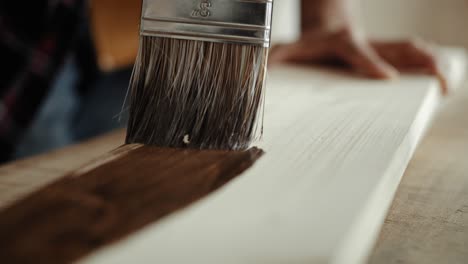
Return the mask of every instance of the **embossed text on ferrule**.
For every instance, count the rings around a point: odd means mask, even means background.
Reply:
[[[140,31],[141,35],[214,42],[225,43],[248,44],[269,47],[270,43],[271,24],[271,20],[273,5],[273,0],[143,0],[143,4]]]
[[[198,8],[193,10],[191,16],[194,17],[207,17],[211,16],[211,12],[210,9],[212,6],[212,2],[209,0],[201,0],[200,4],[199,4]]]

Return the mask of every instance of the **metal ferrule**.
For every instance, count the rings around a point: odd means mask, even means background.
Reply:
[[[235,43],[257,45],[265,47],[269,47],[270,43],[272,12],[273,6],[273,0],[143,0],[142,16],[141,21],[141,35],[205,41],[227,43]]]

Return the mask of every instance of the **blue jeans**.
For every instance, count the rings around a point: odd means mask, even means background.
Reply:
[[[126,125],[126,119],[125,112],[120,119],[121,112],[131,73],[130,68],[115,72],[102,74],[83,94],[76,90],[77,76],[75,63],[70,59],[65,64],[54,84],[48,97],[43,104],[32,125],[19,145],[15,153],[15,158],[21,158],[41,153],[81,141],[88,138],[96,136]]]

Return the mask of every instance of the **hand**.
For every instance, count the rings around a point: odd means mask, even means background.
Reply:
[[[387,42],[369,41],[350,18],[349,12],[342,8],[337,8],[336,4],[346,0],[322,0],[322,9],[316,6],[309,6],[312,1],[302,4],[314,11],[311,15],[303,10],[303,23],[303,32],[301,37],[297,42],[273,47],[270,56],[270,64],[285,62],[312,64],[327,62],[336,62],[347,65],[354,71],[371,78],[384,79],[398,78],[399,72],[421,72],[434,75],[440,80],[443,94],[448,92],[447,83],[428,44],[418,41],[409,41]],[[324,10],[323,6],[328,6],[327,12],[320,12],[320,19],[317,19],[317,12]],[[334,9],[338,12],[331,13],[328,3],[333,3]],[[332,23],[328,23],[327,17],[323,17],[323,13],[333,18]]]
[[[449,93],[449,89],[447,81],[433,52],[430,45],[421,41],[415,40],[411,41],[391,42],[374,42],[371,44],[377,53],[381,58],[401,72],[419,72],[434,75],[439,80],[443,94],[446,95]]]

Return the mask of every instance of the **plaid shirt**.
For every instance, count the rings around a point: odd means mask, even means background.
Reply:
[[[68,53],[76,40],[83,15],[85,0],[37,0],[24,2],[12,0],[2,0],[0,4],[0,62],[1,66],[0,77],[0,161],[8,159],[18,142],[33,120],[36,112],[47,95],[56,74]]]

